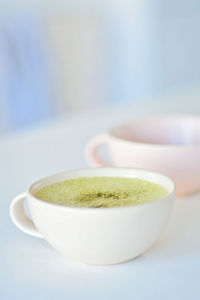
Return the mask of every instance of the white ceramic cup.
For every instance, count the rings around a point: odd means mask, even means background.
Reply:
[[[99,265],[114,264],[129,260],[141,254],[149,248],[159,237],[166,225],[172,210],[175,197],[175,187],[173,182],[167,177],[161,174],[141,169],[121,168],[96,168],[92,169],[85,169],[63,172],[40,180],[35,183],[24,193],[16,197],[12,202],[10,208],[10,214],[13,221],[20,230],[37,237],[43,237],[51,245],[69,258],[75,260],[85,263]],[[34,197],[34,193],[39,189],[49,184],[73,178],[84,177],[94,177],[96,176],[139,178],[144,179],[161,185],[168,190],[169,194],[165,197],[159,200],[149,203],[132,206],[128,206],[108,208],[91,208],[71,207],[45,202]],[[32,218],[32,220],[27,216],[24,210],[24,201],[28,201],[28,205]]]
[[[86,156],[90,166],[95,167],[109,166],[123,167],[142,168],[162,173],[168,176],[174,180],[176,184],[176,191],[178,195],[183,195],[200,191],[200,116],[181,115],[179,116],[167,116],[151,118],[147,118],[143,120],[138,120],[116,127],[105,133],[96,136],[87,144],[86,151]],[[98,153],[98,148],[103,144],[107,145],[111,163],[105,162]]]

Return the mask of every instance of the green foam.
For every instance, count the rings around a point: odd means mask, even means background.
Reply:
[[[155,201],[164,197],[168,194],[168,191],[160,185],[156,184],[152,182],[136,178],[106,177],[79,177],[81,178],[72,179],[54,183],[41,189],[35,193],[35,197],[44,201],[68,206],[89,207],[111,207],[135,205]]]

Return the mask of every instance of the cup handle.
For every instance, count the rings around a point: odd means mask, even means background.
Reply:
[[[109,136],[105,133],[103,134],[101,134],[95,137],[90,141],[89,142],[86,147],[86,158],[90,165],[94,167],[103,167],[110,166],[110,165],[102,160],[99,156],[97,151],[99,146],[102,144],[106,144],[109,139]]]
[[[19,229],[26,233],[36,237],[43,238],[42,236],[37,229],[33,222],[26,214],[24,208],[24,202],[27,197],[27,193],[23,193],[14,198],[10,206],[10,215],[13,222]]]

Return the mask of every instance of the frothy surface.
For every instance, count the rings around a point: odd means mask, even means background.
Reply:
[[[135,178],[113,177],[81,177],[79,178],[67,180],[49,185],[41,189],[35,193],[35,197],[44,201],[68,206],[89,207],[112,207],[134,205],[151,202],[160,199],[168,194],[168,191],[160,185],[148,181]]]

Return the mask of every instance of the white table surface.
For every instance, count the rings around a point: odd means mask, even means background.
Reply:
[[[145,254],[131,261],[119,265],[107,266],[90,266],[71,262],[53,249],[43,240],[26,235],[15,227],[12,223],[9,216],[9,204],[14,196],[27,189],[32,182],[41,177],[60,171],[88,166],[84,159],[83,150],[86,143],[92,136],[119,122],[129,119],[151,114],[177,112],[200,112],[200,104],[195,100],[192,107],[187,101],[172,105],[168,101],[146,108],[142,105],[126,109],[92,111],[69,117],[65,117],[41,124],[35,128],[30,128],[1,140],[0,145],[0,181],[1,191],[0,214],[0,235],[1,239],[0,250],[0,300],[33,300],[54,299],[58,300],[69,299],[133,299],[192,300],[200,299],[200,194],[177,200],[173,214],[167,229],[159,241]]]

